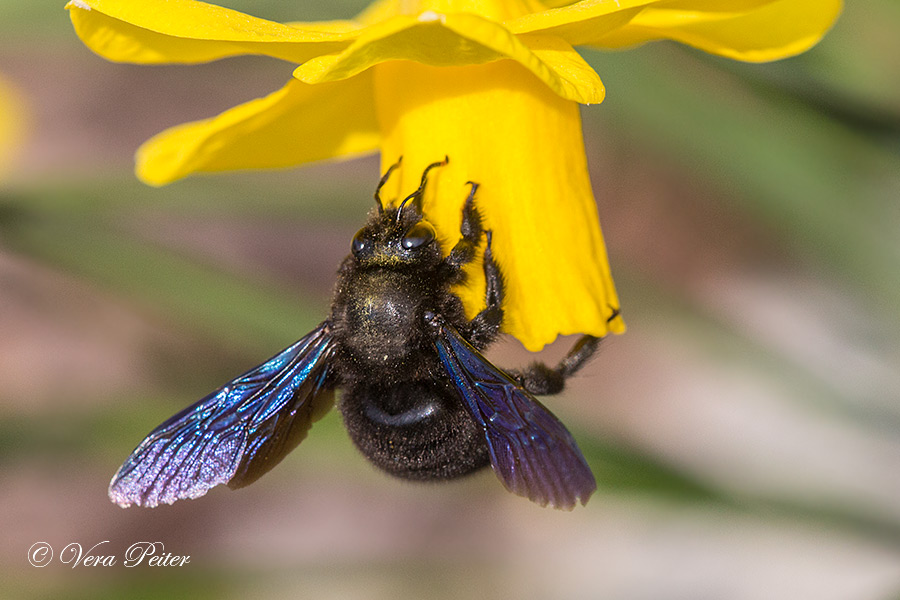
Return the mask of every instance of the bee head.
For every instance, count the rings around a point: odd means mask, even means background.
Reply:
[[[351,245],[351,253],[361,264],[383,266],[434,266],[441,260],[441,250],[434,227],[424,218],[421,207],[423,194],[427,181],[428,172],[433,168],[446,165],[449,160],[446,156],[444,161],[430,164],[423,172],[419,188],[407,197],[395,208],[385,207],[380,197],[380,191],[393,171],[400,165],[400,160],[389,168],[380,181],[375,193],[377,211],[373,211],[366,225],[354,235]]]

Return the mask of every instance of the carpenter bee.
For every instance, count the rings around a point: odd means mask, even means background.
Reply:
[[[422,216],[421,203],[429,170],[447,163],[447,159],[426,167],[419,187],[395,208],[383,205],[379,193],[400,161],[383,174],[375,193],[376,207],[351,242],[351,253],[340,266],[330,316],[299,341],[165,421],[145,438],[115,474],[108,489],[111,500],[121,506],[152,506],[202,496],[212,487],[226,482],[231,489],[249,485],[281,461],[305,436],[314,421],[332,406],[335,388],[342,389],[338,406],[350,436],[362,454],[381,470],[406,480],[452,480],[490,465],[506,488],[539,504],[571,510],[578,499],[585,504],[597,484],[570,432],[533,396],[559,393],[567,379],[592,356],[601,338],[584,336],[555,368],[536,363],[521,372],[499,370],[480,353],[498,336],[503,314],[503,278],[491,251],[491,231],[484,231],[475,200],[478,184],[471,182],[462,213],[461,238],[445,257],[432,225]],[[486,282],[485,308],[469,321],[451,287],[465,281],[463,267],[474,259],[484,236],[483,265]]]

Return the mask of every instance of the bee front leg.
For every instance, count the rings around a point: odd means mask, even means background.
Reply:
[[[503,317],[502,303],[504,290],[502,275],[492,255],[492,233],[489,229],[486,233],[486,245],[483,258],[483,266],[486,284],[485,308],[478,313],[467,325],[465,329],[466,337],[477,347],[485,347],[493,341],[498,336]]]
[[[460,232],[462,237],[444,260],[442,266],[448,281],[452,283],[461,283],[464,279],[463,267],[472,261],[475,257],[478,245],[483,232],[481,215],[474,205],[474,199],[478,184],[470,181],[471,189],[464,205]]]

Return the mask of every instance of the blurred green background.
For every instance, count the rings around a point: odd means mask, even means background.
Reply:
[[[154,510],[118,509],[105,499],[108,479],[138,440],[172,413],[305,334],[327,311],[333,274],[370,205],[379,169],[376,158],[277,172],[198,177],[157,190],[140,185],[132,175],[132,154],[141,141],[167,126],[206,116],[278,88],[289,78],[291,65],[247,57],[197,67],[138,67],[106,63],[79,44],[60,2],[0,0],[0,71],[22,94],[31,115],[15,169],[0,189],[0,597],[19,598],[205,598],[535,598],[888,600],[900,598],[900,111],[900,4],[893,0],[851,1],[834,30],[811,53],[775,64],[749,65],[720,60],[670,43],[619,53],[585,52],[609,89],[605,103],[584,110],[590,170],[629,333],[611,340],[565,395],[546,402],[575,433],[601,486],[587,507],[567,514],[538,507],[505,492],[490,472],[450,485],[412,485],[378,474],[354,451],[335,412],[318,424],[300,448],[262,481],[237,493],[218,488],[204,498]],[[41,540],[59,552],[72,541],[119,557],[135,541],[162,541],[169,552],[192,557],[183,568],[29,566],[28,549]],[[362,2],[240,1],[223,4],[276,20],[349,17]],[[509,339],[490,353],[502,365],[515,366],[532,358]],[[545,352],[549,361],[561,355],[573,340],[562,340]]]

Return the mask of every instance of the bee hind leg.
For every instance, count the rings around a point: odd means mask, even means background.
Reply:
[[[566,380],[582,368],[593,355],[603,338],[584,335],[556,367],[551,367],[541,362],[533,363],[523,370],[508,370],[507,373],[511,376],[525,389],[535,395],[552,395],[560,393],[564,388]]]
[[[551,395],[559,393],[563,390],[566,380],[582,368],[595,353],[604,337],[584,335],[576,343],[573,347],[554,369],[543,363],[537,362],[533,363],[523,370],[519,371],[511,370],[507,372],[525,389],[535,395]],[[608,323],[619,316],[619,309],[613,309],[612,314],[607,320]]]

